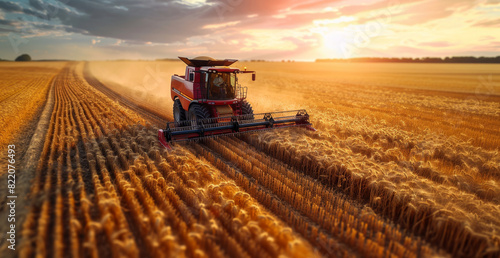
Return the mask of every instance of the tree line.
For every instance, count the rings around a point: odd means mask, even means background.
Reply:
[[[443,58],[435,57],[411,58],[395,58],[373,57],[352,58],[346,59],[316,59],[316,62],[376,62],[399,63],[496,63],[500,63],[500,56],[494,57],[485,57],[463,56],[456,56],[454,57],[447,57]]]

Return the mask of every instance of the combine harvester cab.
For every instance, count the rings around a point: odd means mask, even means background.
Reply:
[[[208,57],[199,57],[192,59],[178,57],[187,65],[185,75],[173,75],[171,81],[171,96],[174,102],[173,108],[174,122],[168,122],[166,128],[158,130],[158,137],[161,144],[168,149],[171,149],[170,142],[198,139],[213,136],[224,135],[296,126],[300,126],[315,131],[310,122],[308,113],[304,110],[299,110],[254,114],[251,104],[246,101],[247,87],[242,87],[238,82],[238,74],[251,73],[253,82],[257,76],[255,72],[228,67],[237,61],[232,59],[218,60]]]

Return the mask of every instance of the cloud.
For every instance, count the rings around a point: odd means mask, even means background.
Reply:
[[[324,8],[332,5],[336,3],[337,2],[342,2],[338,0],[337,1],[327,0],[322,0],[320,1],[308,1],[305,3],[301,3],[293,7],[293,9],[301,10],[312,9]]]
[[[206,35],[211,32],[205,29],[217,30],[235,26],[242,29],[260,26],[269,28],[270,25],[283,26],[290,24],[289,20],[269,24],[268,18],[289,6],[289,1],[279,1],[257,0],[253,1],[233,0],[213,0],[201,1],[197,0],[187,4],[172,0],[166,0],[161,2],[153,1],[138,2],[132,1],[112,1],[97,0],[93,1],[81,0],[71,0],[66,3],[74,12],[66,12],[63,18],[59,13],[55,16],[60,19],[62,23],[73,28],[85,31],[90,35],[125,40],[146,42],[167,43],[182,42],[191,37]],[[40,0],[30,0],[30,4],[35,8],[40,9]],[[253,21],[248,21],[248,16],[254,17]],[[242,19],[233,19],[237,17]]]
[[[0,31],[3,32],[9,32],[22,33],[22,24],[20,21],[16,20],[0,19]]]
[[[333,19],[329,19],[313,20],[313,24],[318,25],[325,25],[341,23],[355,21],[356,19],[356,17],[348,16],[341,16],[341,17]]]
[[[0,19],[0,25],[7,25],[11,26],[14,25],[13,21],[9,20]]]
[[[227,27],[236,25],[240,23],[242,21],[232,21],[234,22],[230,22],[218,24],[211,24],[203,26],[204,29],[218,29]]]
[[[500,0],[488,0],[483,4],[490,5],[496,5],[500,4]]]
[[[87,32],[70,26],[58,24],[49,24],[38,22],[34,22],[32,25],[33,28],[40,31],[49,32],[64,32],[77,33],[84,34]]]
[[[21,13],[39,18],[44,19],[46,19],[46,15],[40,12],[24,7],[18,3],[14,2],[0,1],[0,10],[13,13]]]
[[[488,20],[486,20],[479,22],[475,23],[474,26],[483,27],[493,27],[497,28],[500,27],[500,18],[496,19]]]
[[[135,40],[135,41],[167,43],[183,40],[190,36],[203,34],[202,26],[210,23],[214,23],[216,19],[208,20],[200,20],[200,16],[209,11],[206,7],[194,7],[190,5],[181,4],[175,1],[154,2],[152,1],[140,2],[130,1],[126,2],[110,1],[100,1],[72,0],[66,4],[76,11],[71,13],[66,12],[62,18],[60,14],[56,15],[64,24],[80,30],[86,31],[91,35],[126,40]]]
[[[376,1],[371,4],[366,4],[335,6],[340,5],[341,1],[314,0],[310,1],[260,0],[249,1],[239,0],[197,0],[183,1],[171,0],[138,2],[134,1],[104,0],[69,0],[65,5],[60,2],[57,6],[41,0],[29,0],[29,4],[34,10],[22,7],[20,4],[12,2],[0,2],[0,8],[11,11],[22,12],[38,17],[44,16],[50,18],[59,19],[63,25],[92,36],[106,37],[123,40],[164,43],[183,42],[189,37],[205,35],[209,32],[205,29],[221,29],[235,26],[240,29],[254,29],[273,28],[290,29],[299,28],[314,22],[332,23],[353,21],[355,18],[360,23],[374,19],[376,14],[371,16],[362,13],[371,12],[386,12],[393,17],[404,10],[405,19],[400,24],[413,25],[449,16],[454,12],[446,7],[459,8],[472,6],[468,0],[448,0],[436,1],[420,0]],[[405,8],[413,4],[411,10]]]
[[[424,24],[432,21],[446,18],[451,16],[457,13],[464,13],[472,8],[477,4],[473,1],[467,0],[441,0],[439,1],[425,1],[417,3],[411,6],[411,11],[407,11],[405,17],[407,18],[404,20],[399,20],[399,24],[410,25],[415,25]]]
[[[444,41],[438,41],[436,42],[425,42],[419,43],[420,46],[424,46],[438,48],[453,46],[451,43]]]
[[[3,32],[15,32],[15,27],[14,29],[15,24],[16,23],[10,20],[0,19],[0,33]]]
[[[242,17],[250,15],[257,14],[262,17],[268,17],[273,15],[280,11],[289,8],[296,1],[276,0],[272,1],[266,0],[254,0],[250,1],[240,0],[208,0],[206,4],[210,4],[214,12],[208,13],[206,15],[212,18],[217,18],[221,21],[226,19],[230,19],[236,17]]]
[[[82,36],[82,45],[96,49],[108,46],[116,51],[153,54],[152,49],[168,49],[173,56],[182,51],[187,55],[205,51],[223,57],[227,53],[235,55],[244,54],[248,58],[267,55],[271,58],[289,59],[283,55],[305,55],[309,53],[327,54],[333,50],[324,46],[347,42],[359,34],[370,34],[367,46],[359,48],[361,53],[394,52],[397,56],[405,47],[396,48],[395,41],[414,40],[413,48],[405,50],[419,54],[450,46],[454,34],[464,35],[454,48],[472,48],[475,42],[487,34],[497,34],[500,21],[497,17],[499,0],[397,0],[372,0],[360,5],[360,1],[326,0],[251,0],[145,0],[141,1],[127,0],[26,0],[22,2],[0,0],[0,11],[14,13],[22,20],[11,22],[0,20],[0,27],[4,30],[19,30],[24,26],[23,34],[44,35],[51,34],[71,37]],[[495,35],[490,41],[499,40]],[[103,39],[98,45],[96,38]],[[0,12],[0,19],[6,18]],[[94,38],[95,46],[90,44]]]
[[[438,1],[428,0],[400,0],[398,1],[378,1],[372,4],[352,5],[347,5],[339,9],[339,12],[343,15],[363,15],[365,20],[369,20],[374,17],[384,15],[390,20],[394,20],[397,16],[402,18],[397,20],[399,24],[410,25],[417,25],[427,23],[439,19],[447,18],[456,13],[461,13],[471,9],[479,4],[479,1],[463,0],[442,0]]]
[[[23,8],[22,7],[22,6],[17,3],[13,2],[10,2],[0,1],[0,9],[1,9],[8,12],[21,12]]]

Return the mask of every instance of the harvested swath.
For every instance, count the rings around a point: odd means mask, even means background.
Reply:
[[[219,152],[226,160],[231,160],[246,173],[250,175],[265,188],[269,189],[283,201],[289,203],[293,208],[321,226],[319,231],[326,230],[341,241],[363,255],[391,253],[401,256],[410,256],[420,254],[430,255],[430,247],[421,245],[420,241],[411,236],[406,236],[401,232],[366,210],[359,209],[351,205],[352,201],[347,201],[345,197],[334,193],[317,182],[298,173],[287,169],[277,161],[260,154],[244,143],[235,141],[231,138],[219,138],[219,143],[209,140],[208,145]],[[311,231],[313,241],[318,230],[317,228]],[[379,236],[380,232],[386,232],[383,239]]]
[[[496,247],[498,243],[495,232],[497,232],[499,223],[494,214],[498,213],[498,207],[491,204],[479,202],[474,196],[451,189],[413,176],[411,172],[399,168],[394,164],[384,164],[376,163],[363,156],[353,155],[350,150],[332,147],[303,135],[300,140],[294,143],[294,132],[290,130],[283,133],[278,136],[269,134],[263,137],[245,137],[245,140],[270,155],[302,171],[306,174],[321,181],[328,186],[340,189],[353,198],[358,198],[365,201],[375,210],[418,235],[422,236],[432,243],[438,245],[456,255],[473,255],[479,252],[485,256],[496,256],[499,251]],[[312,154],[292,146],[303,145],[307,143],[317,152]],[[439,198],[434,195],[436,192],[440,193]],[[471,216],[471,211],[478,215]],[[461,222],[466,220],[467,224]],[[463,210],[466,206],[467,211]]]
[[[0,150],[3,154],[7,152],[7,145],[16,145],[16,152],[19,159],[26,149],[33,131],[31,128],[37,120],[37,116],[44,104],[51,84],[54,77],[60,70],[64,63],[20,65],[2,63],[0,71],[0,111],[0,121],[3,125],[0,131]],[[1,159],[0,164],[3,168],[7,166],[6,159]],[[5,171],[0,171],[0,175],[5,175]],[[23,130],[18,129],[23,128]]]
[[[197,232],[207,237],[199,239],[210,239],[211,234],[216,239],[221,239],[225,244],[226,254],[241,255],[249,251],[253,256],[265,254],[273,249],[265,251],[252,238],[245,237],[229,223],[237,217],[244,222],[240,216],[244,216],[234,207],[229,214],[225,209],[220,209],[229,201],[219,197],[215,200],[209,198],[204,194],[207,190],[200,189],[195,186],[201,186],[211,189],[215,183],[224,184],[220,177],[214,176],[215,170],[199,161],[193,162],[192,159],[179,158],[187,155],[192,156],[185,152],[179,152],[174,155],[165,156],[156,152],[155,147],[149,151],[149,156],[144,150],[144,146],[149,146],[152,142],[156,143],[156,138],[147,136],[154,130],[140,130],[136,139],[139,144],[130,146],[140,155],[130,167],[135,173],[126,173],[134,185],[133,189],[144,189],[137,192],[146,193],[152,198],[144,197],[141,203],[154,203],[159,207],[173,207],[180,215],[171,215],[174,229],[178,227],[184,232],[188,230],[200,230],[197,226],[193,227],[196,216],[190,207],[201,210],[209,210],[213,212],[203,212],[198,214],[204,214],[197,222],[205,228],[211,228],[211,231]],[[190,235],[181,237],[188,246],[187,250],[194,251],[197,245],[207,246],[211,243],[194,241]],[[168,214],[173,214],[172,208],[167,208]],[[231,187],[224,191],[226,195],[230,189],[238,190]],[[197,177],[193,175],[202,173],[206,175]],[[203,169],[195,172],[193,168]],[[193,189],[196,194],[186,189]],[[165,185],[168,181],[172,185]],[[165,203],[165,196],[169,198]],[[185,219],[179,221],[177,217]],[[244,250],[240,245],[247,247]],[[209,249],[204,251],[213,252]],[[153,160],[148,159],[155,156]],[[214,216],[214,212],[219,215]]]
[[[322,232],[318,235],[309,236],[307,232],[311,230],[319,229],[313,222],[308,224],[306,218],[301,215],[296,211],[285,208],[281,202],[267,190],[256,183],[252,182],[239,171],[230,166],[227,161],[223,160],[216,156],[215,156],[209,151],[199,146],[193,146],[196,148],[196,152],[202,155],[218,168],[225,172],[231,179],[235,180],[237,184],[243,187],[246,193],[255,198],[268,209],[278,215],[298,232],[311,242],[316,244],[320,243],[322,252],[343,257],[353,253],[338,243],[338,242]],[[263,219],[266,217],[258,216],[258,214],[262,209],[255,206],[249,206],[247,212],[249,213],[251,218]],[[279,240],[285,237],[285,242],[290,238],[289,233],[292,232],[287,230],[285,231],[279,231]],[[314,238],[319,236],[319,240]],[[283,244],[283,240],[278,241]]]
[[[81,225],[98,225],[97,230],[104,228],[96,223],[90,221],[90,213],[84,187],[82,189],[82,174],[78,173],[77,178],[80,183],[80,190],[78,202],[82,207],[83,215],[80,220],[74,216],[74,207],[63,208],[63,203],[74,203],[72,196],[73,181],[72,171],[74,166],[77,172],[83,172],[79,160],[71,159],[71,153],[75,153],[79,157],[79,150],[76,145],[75,137],[79,136],[76,124],[77,120],[83,136],[90,127],[86,115],[92,115],[92,110],[85,101],[77,101],[84,99],[83,93],[73,89],[79,86],[66,83],[66,81],[75,82],[70,79],[70,67],[67,67],[55,84],[56,106],[42,156],[47,162],[41,162],[38,169],[39,173],[32,191],[34,195],[38,195],[42,201],[41,210],[34,207],[26,223],[24,236],[34,249],[28,247],[22,251],[28,254],[34,251],[38,254],[47,255],[56,255],[64,253],[65,248],[74,252],[82,253],[81,243],[77,242],[78,238],[69,243],[70,238],[65,236],[71,235],[75,236]],[[95,157],[86,153],[93,180],[93,191],[96,195],[96,200],[102,214],[109,212],[101,198],[104,194],[101,183],[95,180],[99,177],[95,168]],[[90,238],[90,243],[85,243],[84,248],[96,248],[93,229],[86,228]],[[105,229],[109,239],[113,233],[115,223],[105,223]],[[114,244],[113,250],[117,253],[131,254],[129,249],[123,253],[121,248]],[[84,252],[96,255],[96,251],[87,250]],[[63,232],[63,228],[70,228],[70,232]],[[89,152],[88,145],[84,144],[85,150]],[[121,215],[114,212],[115,217]],[[48,234],[54,230],[54,234]],[[55,216],[50,215],[55,212]]]

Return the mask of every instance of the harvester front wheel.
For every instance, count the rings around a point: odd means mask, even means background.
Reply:
[[[173,114],[175,122],[177,122],[178,123],[186,120],[186,113],[182,106],[182,105],[179,99],[175,99],[173,107]]]
[[[189,107],[188,116],[189,120],[194,121],[198,121],[203,119],[210,118],[210,113],[207,107],[201,105],[196,103],[194,103]]]
[[[242,104],[242,114],[247,116],[248,119],[254,119],[253,113],[254,115],[253,109],[250,103],[246,101],[243,101]]]

